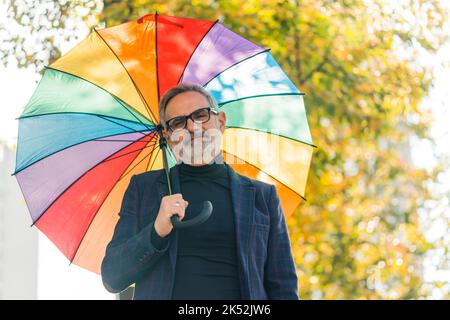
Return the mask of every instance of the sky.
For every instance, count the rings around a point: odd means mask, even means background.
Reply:
[[[38,280],[37,299],[44,299],[55,300],[68,299],[72,300],[83,299],[100,299],[107,300],[116,298],[116,296],[106,291],[102,284],[100,276],[75,265],[69,265],[69,262],[49,239],[39,232],[38,246],[39,250],[38,257]],[[6,67],[0,66],[0,89],[2,100],[0,107],[0,141],[5,141],[10,148],[17,143],[18,123],[17,117],[19,117],[23,108],[29,100],[35,89],[40,78],[35,72],[33,68],[23,69],[19,69],[14,66]],[[0,4],[0,22],[5,21],[5,15],[4,4]],[[61,49],[63,53],[70,49],[75,43],[64,43]],[[80,29],[80,32],[87,34],[87,29]],[[11,167],[11,173],[15,170]]]
[[[108,293],[103,287],[100,276],[74,265],[69,266],[69,262],[45,236],[39,233],[38,275],[38,291],[37,295],[38,299],[48,299],[52,300],[65,299],[115,299],[115,295]],[[11,147],[17,143],[18,122],[15,118],[19,117],[22,109],[28,101],[37,85],[36,81],[40,77],[35,75],[34,70],[30,69],[18,69],[14,67],[5,68],[0,66],[0,84],[2,99],[2,103],[0,109],[0,141],[6,141],[7,145]],[[11,173],[15,170],[11,167]]]
[[[68,261],[46,237],[40,234],[39,241],[38,299],[115,299],[114,295],[108,293],[103,287],[100,277],[75,265],[69,265]],[[436,119],[431,133],[434,138],[434,144],[424,140],[414,140],[412,146],[412,159],[416,165],[426,168],[437,162],[435,155],[450,155],[449,147],[450,133],[448,122],[450,118],[450,93],[448,89],[450,81],[450,44],[440,51],[433,64],[436,69],[436,80],[428,98],[424,100],[423,107],[432,109]],[[9,146],[15,145],[17,140],[18,124],[17,118],[36,87],[39,76],[35,74],[33,69],[18,69],[13,66],[7,68],[0,66],[0,87],[2,98],[0,109],[0,141],[6,141]],[[425,275],[425,279],[429,281],[444,279],[450,284],[450,271],[438,272],[430,267]],[[450,190],[450,169],[440,177],[439,191]],[[447,232],[440,224],[426,231],[427,235],[430,240],[438,235]],[[433,296],[438,299],[441,292],[434,292]],[[65,44],[63,52],[72,46],[70,44]],[[428,262],[431,266],[433,257],[430,257]],[[447,67],[439,65],[447,63]],[[3,18],[0,12],[0,20]]]

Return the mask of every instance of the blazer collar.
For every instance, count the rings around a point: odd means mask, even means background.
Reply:
[[[233,190],[237,188],[249,188],[254,189],[254,186],[248,178],[239,174],[229,165],[226,162],[225,165],[227,167],[230,181],[230,185],[232,192],[233,196]],[[167,181],[167,177],[164,169],[163,169],[159,178],[158,179],[159,186],[158,187],[161,197],[169,194],[168,186]],[[179,175],[179,165],[174,165],[170,170],[170,175]],[[172,185],[173,193],[179,189],[176,185]],[[238,197],[237,196],[236,192],[234,192],[234,196]]]

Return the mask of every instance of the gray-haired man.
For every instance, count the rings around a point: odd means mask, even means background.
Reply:
[[[160,101],[160,116],[166,138],[179,163],[172,170],[180,176],[181,193],[167,196],[167,184],[162,170],[148,172],[133,176],[124,197],[118,223],[102,264],[102,277],[105,287],[112,292],[119,292],[135,282],[135,299],[298,299],[296,274],[287,229],[275,187],[237,174],[230,166],[222,161],[219,140],[226,127],[226,113],[220,112],[213,98],[202,87],[193,85],[181,85],[170,89]],[[203,224],[187,229],[174,230],[170,219],[175,213],[181,218],[190,218],[201,209],[201,204],[206,200],[212,201],[214,209],[212,216]]]

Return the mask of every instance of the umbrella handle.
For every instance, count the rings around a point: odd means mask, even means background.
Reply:
[[[160,135],[159,143],[162,150],[163,148],[163,164],[166,175],[170,195],[177,193],[181,193],[181,189],[179,179],[178,172],[172,172],[176,170],[170,170],[168,165],[167,154],[167,143],[162,133],[162,127],[160,124],[158,127],[158,131]],[[171,222],[175,229],[181,229],[190,227],[198,225],[206,221],[211,216],[213,209],[212,203],[209,201],[203,201],[203,208],[201,212],[193,218],[185,221],[181,221],[178,215],[173,215],[171,218]]]
[[[212,213],[213,209],[212,203],[208,200],[203,202],[203,206],[202,211],[193,218],[186,220],[181,221],[178,215],[173,215],[171,218],[171,222],[175,229],[182,229],[194,226],[199,225],[208,220]],[[181,193],[181,188],[178,173],[179,172],[171,168],[170,172],[171,188],[173,193]]]
[[[174,215],[171,217],[171,221],[174,227],[174,228],[179,229],[187,228],[193,226],[195,226],[201,224],[207,220],[208,220],[212,213],[213,209],[212,203],[209,201],[204,201],[203,204],[203,208],[201,212],[193,218],[185,221],[181,221],[178,216],[179,215]]]

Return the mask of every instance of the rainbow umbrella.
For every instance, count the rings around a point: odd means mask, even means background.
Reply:
[[[276,185],[285,214],[290,215],[303,199],[313,148],[303,101],[303,95],[288,78],[268,50],[236,34],[218,22],[150,14],[133,21],[93,32],[73,49],[46,68],[42,78],[20,117],[15,174],[25,199],[34,225],[44,233],[72,263],[98,273],[106,246],[112,237],[124,193],[132,176],[146,171],[162,169],[163,163],[158,143],[158,101],[167,90],[179,83],[200,84],[212,93],[227,116],[227,128],[224,135],[224,158],[238,173]]]

